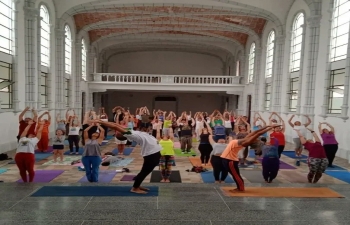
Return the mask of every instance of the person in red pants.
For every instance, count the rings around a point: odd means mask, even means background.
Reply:
[[[31,128],[32,125],[33,127],[34,122],[33,120],[29,120],[27,126],[22,133],[19,140],[18,146],[16,151],[15,160],[16,164],[19,169],[20,175],[23,181],[24,182],[28,182],[27,176],[27,172],[28,172],[29,178],[29,182],[33,182],[35,174],[34,170],[35,156],[35,147],[41,138],[41,137],[44,121],[40,122],[39,125],[36,136],[33,134],[28,134],[28,132]]]
[[[42,132],[40,141],[37,144],[38,150],[41,152],[47,152],[49,144],[49,129],[51,122],[51,117],[49,113],[50,112],[44,112],[38,119],[39,123],[42,121],[44,122]],[[47,115],[48,117],[49,118],[45,119],[42,120],[43,115],[44,116]],[[37,129],[39,128],[38,126]]]

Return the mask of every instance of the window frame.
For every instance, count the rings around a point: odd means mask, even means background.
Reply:
[[[265,73],[265,78],[269,78],[272,77],[273,73],[274,54],[275,48],[275,38],[276,38],[274,29],[269,33],[268,37],[266,51],[266,56]]]
[[[50,16],[48,8],[43,4],[41,5],[40,6],[40,17],[42,18],[40,21],[40,46],[41,66],[50,67],[50,55],[51,45],[50,43],[51,39],[50,20]],[[46,46],[42,43],[47,42],[47,46]],[[47,51],[42,51],[45,49]]]
[[[299,79],[299,77],[289,78],[289,89],[288,108],[290,112],[296,112],[297,108],[298,107],[292,108],[294,100],[296,102],[295,106],[297,106],[298,102]],[[295,88],[294,86],[295,84]]]
[[[305,15],[302,11],[295,16],[295,17],[293,21],[292,32],[291,38],[290,57],[290,63],[289,70],[291,73],[300,71],[301,67],[301,61],[304,59],[301,59],[303,48],[302,49],[304,38],[305,17]],[[299,19],[303,19],[302,24],[299,24]],[[298,65],[294,64],[299,61]],[[299,44],[300,46],[300,51],[298,48]]]
[[[2,91],[3,89],[0,90],[1,93],[8,93],[8,100],[9,104],[4,104],[2,101],[0,107],[2,109],[12,109],[13,107],[13,84],[12,84],[8,86],[7,85],[8,91]],[[0,67],[4,67],[4,68],[8,69],[8,79],[2,78],[0,78],[0,80],[1,82],[6,81],[12,82],[13,80],[13,65],[9,63],[1,61],[0,62]],[[4,105],[6,106],[8,107],[4,107]],[[3,100],[2,97],[1,100]]]
[[[272,84],[270,83],[266,83],[265,86],[264,102],[264,108],[267,112],[268,111],[270,110],[271,102],[272,86]],[[267,97],[268,95],[269,97],[269,98]]]
[[[65,28],[65,44],[64,48],[65,56],[64,54],[65,60],[65,73],[71,75],[72,71],[72,37],[71,28],[66,23]]]
[[[68,78],[63,78],[65,79],[64,82],[64,88],[65,94],[64,92],[65,96],[64,94],[65,99],[66,107],[69,107],[69,103],[70,97],[69,99],[70,85],[70,79]]]
[[[327,90],[328,92],[328,108],[327,110],[328,114],[341,114],[342,109],[341,107],[343,104],[344,97],[344,93],[343,92],[343,97],[335,97],[334,98],[333,93],[338,93],[332,90],[337,89],[344,90],[344,84],[342,85],[334,85],[335,76],[343,75],[343,79],[345,80],[345,76],[346,70],[345,68],[343,68],[339,69],[331,70],[330,73],[329,85]],[[336,108],[332,108],[332,107],[334,100],[335,99],[342,99],[340,107],[335,109]],[[336,71],[339,71],[339,73],[336,73]]]
[[[7,30],[8,32],[8,36],[4,36],[3,32],[0,32],[0,43],[4,43],[5,41],[8,46],[4,46],[3,48],[0,44],[0,52],[11,55],[13,54],[13,43],[14,33],[13,35],[14,27],[14,4],[11,0],[11,5],[8,5],[1,1],[0,0],[0,26]],[[6,15],[6,10],[8,10],[8,15]],[[8,26],[4,25],[8,22]],[[1,11],[2,8],[3,11]]]
[[[46,81],[44,82],[45,84],[43,85],[41,82],[40,86],[40,87],[44,87],[45,91],[45,93],[42,93],[42,89],[40,89],[40,93],[41,95],[42,96],[45,96],[45,100],[44,104],[42,101],[42,97],[41,98],[41,108],[48,108],[48,73],[44,72],[41,71],[41,81],[42,83],[42,80]]]
[[[248,64],[249,62],[248,69],[248,83],[253,83],[255,73],[254,69],[255,71],[255,54],[256,46],[255,42],[253,42],[250,47],[249,56]]]

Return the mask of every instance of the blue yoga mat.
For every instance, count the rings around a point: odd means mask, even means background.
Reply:
[[[251,149],[249,151],[248,157],[251,158],[255,158],[255,150]]]
[[[101,144],[101,146],[104,146],[108,144],[108,141],[103,141]]]
[[[211,171],[206,171],[208,172],[204,172],[200,173],[203,181],[205,183],[215,183],[215,178],[214,180],[213,172]],[[225,181],[225,183],[235,183],[233,179],[229,176],[228,175]]]
[[[114,136],[107,135],[105,139],[106,140],[110,140],[114,138]]]
[[[333,168],[329,167],[327,167],[326,171],[347,171],[347,169],[334,165],[333,164]],[[308,163],[307,160],[302,160],[300,161],[307,164]]]
[[[133,141],[131,146],[134,147],[138,144],[137,143]]]
[[[47,158],[53,155],[52,153],[43,153],[41,154],[35,154],[35,162],[37,162]],[[13,160],[8,163],[9,164],[15,164],[15,160]]]
[[[346,171],[327,171],[326,169],[325,174],[326,174],[330,176],[340,180],[349,184],[350,184],[350,172]]]
[[[103,171],[102,169],[100,172],[99,170],[99,174],[98,181],[100,183],[110,183],[113,179],[117,173],[118,172],[107,170]],[[90,181],[88,181],[86,176],[83,177],[78,181],[83,183],[87,183]]]
[[[297,158],[295,155],[295,151],[284,151],[282,154],[288,157],[295,159],[297,159]],[[305,155],[300,156],[302,157],[297,157],[303,159],[307,159],[309,157]]]
[[[133,149],[134,148],[125,148],[124,150],[124,154],[122,155],[128,156],[132,153]],[[118,155],[118,149],[116,148],[111,152],[114,154]]]
[[[136,194],[130,192],[131,186],[44,186],[30,196],[33,197],[60,197],[83,196],[95,197],[106,196],[113,196],[144,197],[159,196],[159,188],[155,186],[145,187],[151,190],[146,194]]]
[[[85,148],[81,147],[79,149],[79,154],[77,155],[82,155],[84,151],[84,149]],[[70,155],[70,150],[68,150],[63,154],[66,155]],[[73,154],[75,155],[75,147],[72,149],[74,150]]]

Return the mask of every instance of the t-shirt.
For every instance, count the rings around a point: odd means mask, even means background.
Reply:
[[[64,145],[65,137],[66,136],[55,136],[53,139],[53,145]]]
[[[24,120],[23,120],[19,122],[19,131],[18,136],[22,136],[21,135],[28,125]],[[31,134],[33,135],[37,134],[35,132],[36,126],[36,122],[34,122],[29,129],[27,135]]]
[[[33,138],[28,138],[24,137],[20,139],[17,148],[16,153],[30,153],[35,154],[35,147],[39,141],[39,139],[35,137]]]
[[[285,137],[284,133],[280,132],[273,132],[270,134],[271,140],[271,144],[274,145],[275,141],[275,139],[277,139],[279,143],[279,145],[284,146],[285,144]]]
[[[181,130],[180,133],[181,131],[181,136],[192,136],[192,130],[191,126],[187,125],[183,125],[185,126],[182,126]]]
[[[142,124],[143,123],[148,123],[149,121],[149,115],[143,114],[141,117]]]
[[[299,137],[297,131],[294,130],[299,130],[302,135],[305,136],[306,134],[306,129],[304,125],[300,126],[294,126],[293,129],[294,129],[292,135],[293,138],[298,138],[299,140]]]
[[[50,122],[45,122],[43,125],[42,133],[49,133]],[[37,129],[40,127],[36,127],[36,131],[37,133]]]
[[[225,135],[225,127],[220,125],[216,126],[214,128],[215,135]]]
[[[227,120],[225,120],[224,123],[225,128],[232,128],[232,126],[231,121]]]
[[[79,135],[80,128],[79,127],[75,127],[71,126],[73,127],[69,127],[69,135]]]
[[[141,154],[143,157],[154,154],[161,151],[162,147],[159,144],[156,138],[144,132],[136,131],[130,131],[126,133],[123,135],[129,139],[129,140],[134,141],[141,146]]]
[[[221,119],[215,119],[214,121],[214,125],[223,125],[223,123]]]
[[[169,140],[160,140],[159,143],[163,149],[161,151],[161,155],[165,156],[166,155],[172,156],[175,155],[174,149],[174,145],[173,141]]]
[[[211,153],[211,155],[217,155],[222,154],[225,150],[227,146],[227,144],[223,143],[216,143],[212,145],[213,149]]]
[[[334,134],[332,133],[323,133],[322,132],[321,137],[323,141],[324,146],[325,145],[338,144],[338,142],[337,142]]]
[[[170,128],[172,124],[172,121],[170,120],[164,120],[164,123],[163,128]]]
[[[262,156],[268,158],[273,158],[271,157],[278,158],[279,158],[278,149],[276,146],[272,145],[264,145],[262,148]]]
[[[314,158],[327,158],[324,148],[320,142],[310,143],[312,142],[307,142],[304,144],[305,150],[306,148],[309,152],[309,157]]]
[[[221,158],[222,158],[235,161],[239,161],[238,156],[238,152],[244,147],[240,145],[238,145],[238,140],[232,140],[227,146],[223,153],[221,154]]]

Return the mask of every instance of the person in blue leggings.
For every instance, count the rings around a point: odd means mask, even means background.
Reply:
[[[101,153],[100,146],[102,142],[104,139],[105,130],[101,127],[99,123],[92,123],[89,127],[84,130],[84,136],[85,142],[84,151],[82,155],[82,162],[84,166],[86,173],[87,180],[90,182],[98,182],[99,171],[99,167],[102,161],[101,157]],[[89,131],[93,126],[97,126],[99,131],[94,133],[89,138]]]

